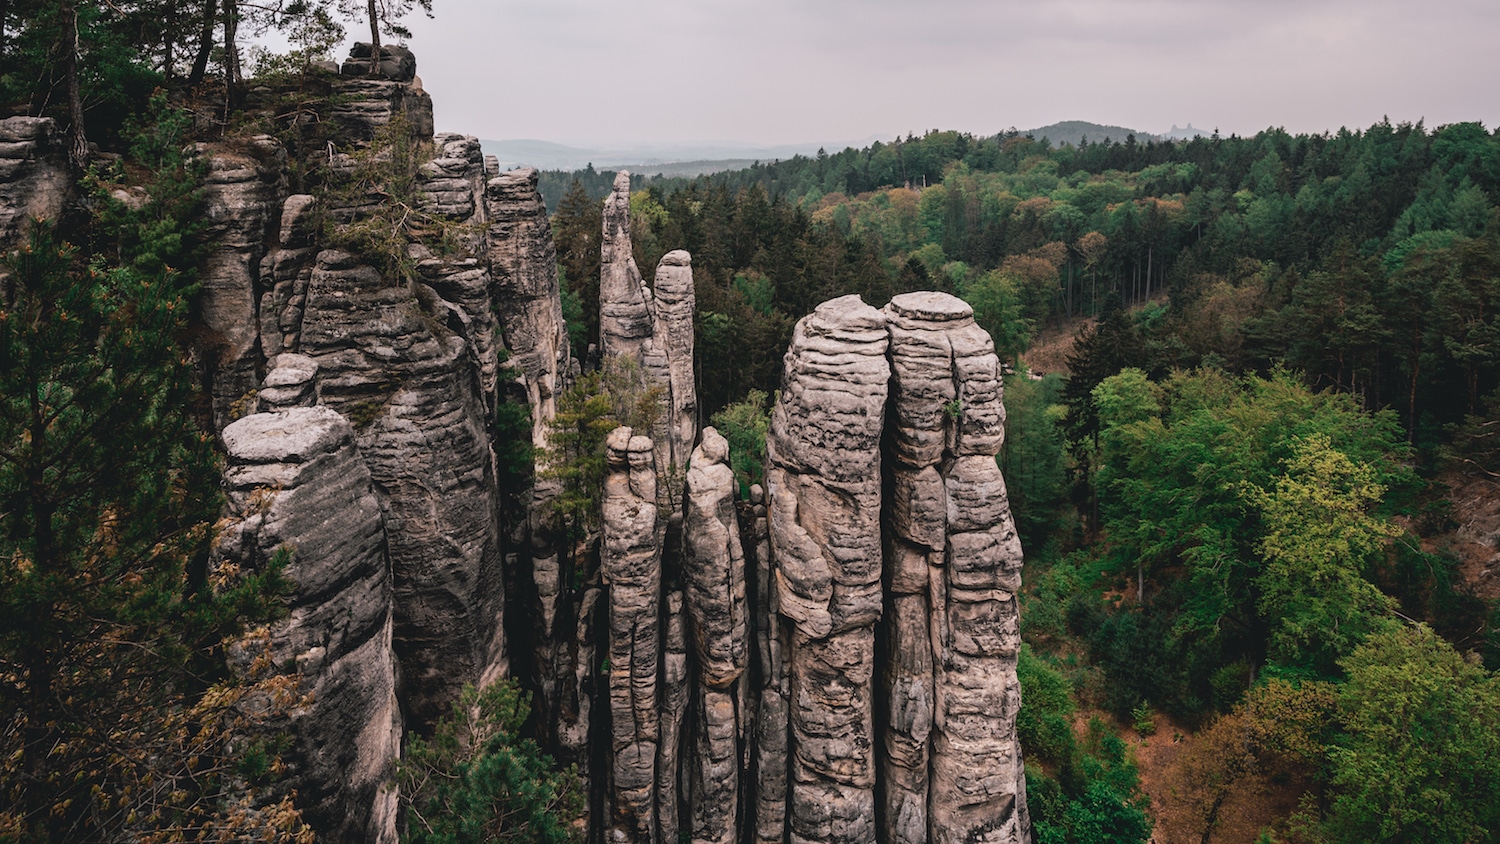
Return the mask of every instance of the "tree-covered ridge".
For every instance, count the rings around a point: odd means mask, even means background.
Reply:
[[[1008,438],[1001,459],[1028,558],[1026,701],[1023,717],[1038,834],[1051,841],[1141,840],[1134,764],[1111,744],[1065,732],[1078,706],[1101,709],[1147,733],[1158,713],[1197,732],[1189,752],[1162,775],[1174,795],[1151,809],[1212,839],[1243,795],[1278,787],[1307,795],[1303,809],[1263,820],[1274,841],[1399,840],[1415,827],[1381,827],[1381,812],[1421,813],[1380,782],[1372,735],[1388,702],[1361,678],[1419,638],[1443,666],[1465,651],[1494,665],[1494,606],[1476,594],[1442,544],[1452,527],[1438,472],[1500,475],[1493,448],[1500,347],[1494,313],[1500,289],[1500,141],[1477,123],[1427,128],[1383,122],[1361,132],[1089,145],[1054,149],[1023,136],[978,139],[949,132],[694,180],[642,179],[631,201],[638,262],[648,267],[669,243],[693,251],[699,297],[697,335],[707,411],[731,405],[752,390],[774,390],[789,327],[818,300],[854,291],[876,305],[898,291],[938,287],[966,297],[1004,356],[1023,362],[1036,332],[1080,323],[1065,377],[1008,380]],[[1444,760],[1479,754],[1497,686],[1482,668],[1450,685],[1423,666],[1411,691],[1411,714],[1467,693],[1476,703],[1433,742]],[[1491,840],[1495,825],[1479,795],[1498,786],[1490,769],[1470,764],[1474,778],[1413,784],[1462,818],[1432,840]],[[576,257],[598,227],[587,174],[571,183],[554,221],[568,282],[598,273]],[[593,330],[585,286],[576,288],[580,350]]]
[[[1441,428],[1480,411],[1484,395],[1496,388],[1495,268],[1500,260],[1492,218],[1500,188],[1500,140],[1475,122],[1439,127],[1381,122],[1363,131],[1297,136],[1273,129],[1249,138],[1199,138],[1186,142],[1115,143],[1056,148],[1019,136],[981,138],[946,131],[816,158],[800,158],[695,180],[646,180],[633,203],[643,266],[669,241],[701,256],[723,299],[704,308],[764,334],[782,316],[793,321],[826,293],[860,292],[877,305],[892,293],[933,286],[968,298],[1004,353],[1022,353],[1039,326],[1103,312],[1112,294],[1127,306],[1156,301],[1140,326],[1141,356],[1118,364],[1144,366],[1153,372],[1208,363],[1265,371],[1277,360],[1306,373],[1311,383],[1356,393],[1369,408],[1392,407],[1429,442],[1441,438]],[[561,250],[577,241],[576,210],[590,205],[587,171],[557,209]],[[768,377],[730,372],[731,385],[710,409],[753,389],[775,389]],[[790,245],[817,240],[825,256],[844,244],[847,259],[816,262]],[[699,337],[714,349],[714,331],[705,323]]]

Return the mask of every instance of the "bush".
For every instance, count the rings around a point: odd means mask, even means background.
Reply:
[[[451,714],[440,720],[430,741],[414,735],[408,742],[404,758],[398,761],[397,780],[408,809],[404,839],[410,842],[552,844],[581,841],[584,798],[576,767],[559,770],[531,739],[521,738],[520,731],[530,707],[529,696],[512,680],[502,680],[481,690],[466,685]]]

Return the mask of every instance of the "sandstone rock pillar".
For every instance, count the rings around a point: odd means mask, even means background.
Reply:
[[[602,569],[608,590],[609,653],[608,678],[611,731],[610,841],[657,842],[656,805],[656,762],[659,728],[657,684],[660,647],[661,552],[657,531],[657,483],[651,439],[622,426],[608,436],[608,470],[604,485]]]
[[[793,842],[866,842],[875,840],[875,765],[873,717],[874,625],[881,615],[881,440],[890,368],[886,358],[888,340],[884,316],[852,295],[823,304],[798,323],[786,359],[783,392],[772,418],[768,440],[771,543],[779,614],[789,626],[789,840]]]
[[[655,441],[657,470],[676,488],[697,436],[697,409],[693,365],[693,340],[692,317],[695,303],[690,254],[678,249],[663,256],[656,270],[654,290],[645,284],[634,259],[629,217],[629,173],[619,172],[603,210],[603,235],[601,251],[600,332],[605,366],[627,359],[638,369],[643,388],[659,390],[660,418],[650,433]],[[667,504],[678,492],[664,484],[660,490]]]
[[[686,513],[684,524],[686,598],[699,681],[692,796],[692,840],[706,844],[732,844],[737,841],[740,747],[743,719],[743,699],[736,688],[748,665],[747,600],[743,553],[734,501],[737,485],[728,461],[728,443],[713,427],[703,429],[702,443],[694,450],[686,480]]]
[[[893,383],[889,448],[892,465],[886,563],[891,613],[883,625],[890,657],[882,684],[889,715],[882,762],[885,835],[889,841],[966,842],[1020,842],[1029,840],[1015,719],[1020,703],[1014,663],[1020,642],[1015,600],[1022,557],[996,458],[1004,436],[1001,376],[990,336],[974,323],[969,305],[947,294],[924,292],[899,295],[887,306]]]
[[[299,676],[298,692],[308,696],[309,703],[291,714],[289,729],[293,744],[286,754],[290,769],[283,786],[296,789],[308,821],[333,841],[396,842],[396,794],[385,786],[392,762],[400,752],[401,717],[395,694],[395,664],[392,652],[391,579],[381,512],[368,472],[355,447],[352,431],[342,416],[324,407],[300,407],[244,417],[225,429],[228,520],[215,551],[217,563],[233,563],[247,571],[261,570],[283,548],[291,554],[287,574],[297,587],[289,599],[289,614],[271,627],[271,647],[276,664],[287,666]]]

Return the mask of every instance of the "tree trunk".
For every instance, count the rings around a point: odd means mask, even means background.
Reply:
[[[1415,405],[1420,372],[1420,349],[1422,338],[1421,330],[1414,330],[1412,352],[1413,356],[1412,363],[1412,371],[1409,386],[1409,421],[1408,444],[1414,444],[1416,424]]]
[[[175,59],[174,55],[179,24],[178,7],[176,3],[171,3],[162,30],[162,40],[163,52],[162,71],[165,79],[169,82],[175,79]]]
[[[380,76],[381,48],[379,25],[379,17],[377,7],[377,0],[368,0],[368,14],[371,32],[371,53],[370,76]]]
[[[78,70],[79,40],[77,10],[73,0],[61,0],[61,14],[64,28],[61,36],[63,51],[62,69],[65,76],[70,122],[69,135],[69,159],[80,172],[88,166],[89,154],[85,129]]]
[[[238,96],[242,78],[237,42],[237,29],[239,20],[237,0],[224,0],[223,5],[225,89],[226,120],[238,104]]]
[[[198,51],[195,57],[189,76],[189,84],[194,85],[200,84],[205,77],[213,43],[213,32],[217,16],[218,7],[217,0],[204,0],[204,6]]]

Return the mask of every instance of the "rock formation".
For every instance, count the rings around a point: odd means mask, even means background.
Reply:
[[[15,116],[0,120],[0,249],[8,250],[21,241],[28,218],[36,218],[57,222],[74,190],[56,122],[51,118]]]
[[[590,842],[817,844],[840,842],[1025,842],[1031,837],[1016,735],[1019,549],[996,459],[1005,424],[997,358],[966,304],[942,293],[902,294],[880,311],[851,295],[824,303],[796,325],[768,438],[765,486],[740,503],[724,437],[699,425],[693,362],[694,277],[688,252],[667,252],[648,286],[636,265],[630,235],[628,174],[620,174],[604,208],[600,289],[603,365],[630,368],[638,389],[656,391],[660,415],[648,426],[609,434],[600,529],[562,533],[553,513],[561,482],[547,472],[553,424],[573,373],[550,229],[535,170],[499,173],[472,136],[432,133],[432,107],[408,50],[362,46],[344,65],[318,115],[293,117],[278,138],[257,134],[203,145],[210,244],[196,337],[225,451],[229,510],[215,561],[253,571],[286,549],[296,589],[269,645],[309,698],[287,721],[289,777],[320,836],[336,841],[394,840],[395,794],[383,789],[404,728],[427,731],[468,683],[482,684],[513,672],[535,695],[539,740],[564,763],[576,763],[590,791]],[[60,214],[70,190],[49,120],[0,120],[0,242],[15,242],[25,213]],[[530,489],[501,471],[498,450],[515,451],[515,412],[524,404],[537,463]],[[302,118],[332,129],[332,148],[298,141]],[[332,174],[329,190],[301,182],[313,157]],[[369,173],[384,166],[403,177],[378,188]]]
[[[257,292],[260,266],[266,250],[267,232],[274,230],[285,192],[286,153],[281,144],[269,135],[256,135],[244,143],[199,144],[198,154],[207,159],[208,174],[204,191],[207,239],[212,245],[204,269],[198,307],[208,336],[202,353],[211,372],[215,423],[221,427],[243,412],[259,381],[260,348]]]
[[[287,617],[271,628],[273,662],[293,668],[300,679],[297,691],[310,701],[292,714],[290,730],[295,742],[287,754],[290,773],[280,786],[296,790],[309,822],[326,835],[341,840],[387,842],[396,841],[396,795],[384,787],[390,762],[399,753],[402,721],[396,696],[390,571],[383,520],[370,475],[355,445],[352,429],[342,415],[324,407],[300,407],[241,418],[222,432],[229,460],[225,477],[230,521],[219,538],[216,554],[218,565],[233,564],[245,571],[263,570],[280,551],[289,556],[286,574],[295,584]]]
[[[622,170],[616,177],[613,190],[604,203],[601,257],[600,314],[601,347],[605,362],[629,360],[639,371],[644,389],[657,389],[660,418],[651,433],[656,445],[658,471],[671,476],[673,489],[662,488],[663,494],[675,499],[681,475],[697,437],[697,410],[693,363],[693,315],[695,301],[690,254],[679,249],[662,256],[655,274],[654,288],[646,286],[634,260],[629,217],[630,175]]]
[[[737,841],[740,751],[746,725],[744,676],[748,665],[749,646],[745,565],[734,501],[738,485],[728,464],[729,443],[713,428],[704,428],[701,444],[693,452],[686,480],[686,512],[683,529],[685,549],[683,564],[686,595],[697,673],[696,745],[691,792],[692,840],[726,844]]]
[[[826,302],[797,324],[787,356],[781,399],[773,413],[767,444],[770,541],[778,612],[790,627],[786,659],[789,671],[788,830],[792,842],[858,842],[875,840],[875,733],[873,727],[874,626],[881,615],[881,443],[890,368],[886,358],[888,339],[884,315],[852,295]]]
[[[660,720],[657,690],[660,649],[661,551],[657,529],[657,482],[651,438],[634,434],[628,427],[614,429],[607,441],[608,466],[603,495],[602,573],[608,588],[609,655],[607,669],[611,731],[611,841],[656,842],[656,761]]]
[[[885,310],[890,334],[891,386],[886,549],[887,616],[882,625],[887,661],[881,676],[888,718],[882,744],[883,838],[892,842],[1018,841],[1030,834],[1024,815],[1024,783],[1014,722],[1020,703],[1014,663],[1020,641],[1015,596],[1020,584],[1021,552],[996,459],[1005,432],[1000,376],[991,338],[973,322],[971,307],[946,293],[912,293],[896,296]]]

